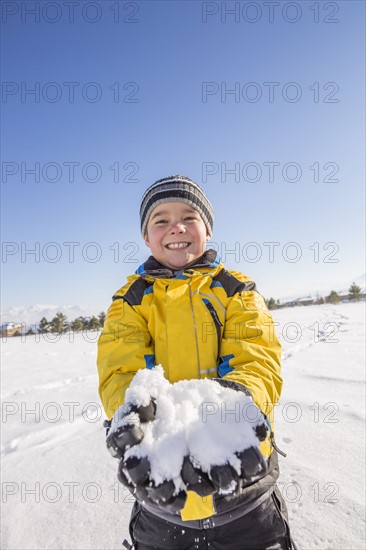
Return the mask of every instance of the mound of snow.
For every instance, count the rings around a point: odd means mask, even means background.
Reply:
[[[173,479],[178,489],[181,483],[180,474],[184,458],[189,455],[193,463],[208,474],[212,466],[228,463],[240,474],[240,461],[235,454],[251,447],[259,447],[259,442],[255,432],[255,427],[263,422],[263,416],[250,397],[242,392],[222,387],[219,383],[208,379],[196,380],[184,380],[171,384],[164,376],[163,368],[159,365],[152,369],[145,369],[138,371],[126,393],[126,401],[145,406],[149,403],[151,397],[156,400],[156,415],[154,421],[142,424],[144,438],[141,443],[130,448],[126,453],[126,459],[131,456],[148,457],[151,467],[151,479],[158,485],[164,481]]]

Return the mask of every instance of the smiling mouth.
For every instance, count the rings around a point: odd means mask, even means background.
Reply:
[[[183,249],[187,248],[191,243],[186,242],[183,242],[179,243],[170,243],[166,245],[166,248],[170,250],[174,250]]]

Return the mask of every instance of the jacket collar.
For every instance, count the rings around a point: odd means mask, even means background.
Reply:
[[[171,278],[182,272],[186,271],[188,272],[196,268],[202,268],[206,267],[211,268],[217,268],[220,263],[220,259],[217,253],[214,249],[207,249],[201,257],[198,258],[194,264],[189,266],[189,267],[178,270],[173,270],[165,266],[159,262],[152,256],[151,256],[134,272],[142,277],[147,276],[151,276],[161,278]]]

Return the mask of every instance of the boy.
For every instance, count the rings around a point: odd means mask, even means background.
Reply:
[[[279,473],[277,452],[273,432],[273,408],[280,396],[282,381],[280,374],[281,347],[274,331],[273,321],[253,281],[240,272],[226,270],[213,249],[206,250],[206,243],[211,239],[214,217],[212,205],[200,187],[187,177],[176,175],[157,181],[147,189],[142,198],[140,211],[141,233],[152,254],[113,298],[98,345],[99,393],[108,418],[113,418],[108,447],[121,459],[120,480],[127,483],[123,471],[124,449],[142,439],[137,430],[126,432],[124,395],[137,370],[161,364],[169,381],[173,383],[185,379],[211,378],[213,384],[217,383],[248,394],[263,414],[270,429],[257,434],[263,459],[252,456],[249,460],[266,460],[266,468],[250,482],[242,483],[234,495],[215,491],[205,499],[194,491],[187,491],[184,507],[179,511],[139,498],[142,492],[135,491],[136,500],[130,522],[130,534],[136,550],[180,550],[184,549],[237,550],[261,549],[278,550],[294,548],[289,532],[286,507],[276,485]],[[116,417],[118,411],[122,413],[122,424]],[[261,471],[255,463],[253,472]]]

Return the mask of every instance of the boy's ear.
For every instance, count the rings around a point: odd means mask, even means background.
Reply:
[[[146,231],[144,238],[144,241],[147,247],[148,246],[149,248],[149,244],[148,235]]]

